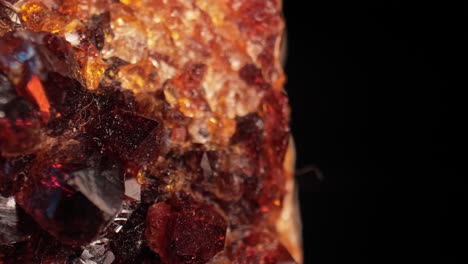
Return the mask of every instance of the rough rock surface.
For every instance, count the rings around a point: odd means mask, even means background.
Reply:
[[[0,0],[0,263],[295,263],[301,261],[293,203],[292,156],[290,142],[288,101],[282,90],[285,79],[280,60],[280,51],[284,26],[280,0],[26,0]]]

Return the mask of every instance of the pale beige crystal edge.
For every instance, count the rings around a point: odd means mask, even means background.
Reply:
[[[281,215],[276,224],[277,231],[280,236],[281,241],[289,251],[298,264],[303,264],[302,239],[302,228],[300,216],[298,193],[297,192],[297,187],[294,176],[295,160],[295,147],[293,138],[291,136],[284,162],[284,169],[286,177],[286,193],[283,204]]]

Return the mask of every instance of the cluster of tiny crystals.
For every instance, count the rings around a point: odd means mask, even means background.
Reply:
[[[0,264],[19,263],[168,263],[246,263],[296,263],[280,241],[275,226],[281,212],[285,190],[284,160],[289,138],[289,106],[282,89],[285,79],[280,63],[279,53],[284,25],[281,15],[281,0],[0,0]]]

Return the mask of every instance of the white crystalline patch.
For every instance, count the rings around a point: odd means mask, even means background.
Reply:
[[[119,233],[123,227],[121,224],[120,226],[119,226],[115,229],[115,233]]]
[[[185,12],[185,18],[188,20],[196,20],[199,16],[198,12],[192,11],[194,10],[189,10]]]
[[[6,207],[9,208],[14,209],[16,205],[16,203],[14,197],[9,197],[7,203],[6,202]]]
[[[257,62],[257,59],[259,55],[262,51],[263,50],[263,46],[257,43],[250,41],[248,41],[247,44],[247,53],[248,53],[250,57],[253,62]]]
[[[75,32],[70,32],[72,33],[65,33],[65,39],[74,46],[78,46],[80,43],[80,39],[79,35]]]
[[[138,183],[135,178],[130,178],[132,179],[127,179],[125,182],[125,195],[134,199],[138,201],[141,200],[141,185],[139,184]]]
[[[238,58],[234,57],[230,57],[229,59],[231,67],[231,69],[234,71],[238,71],[239,69],[240,71],[241,65],[242,67],[241,62]]]
[[[102,238],[91,243],[83,249],[82,253],[78,259],[79,263],[84,264],[112,263],[115,259],[113,253],[109,250],[109,246],[110,240],[106,238]]]
[[[158,60],[155,59],[151,57],[149,59],[152,64],[155,68],[159,68],[159,64],[160,65],[158,61]]]
[[[160,71],[159,73],[161,77],[163,80],[167,80],[172,78],[174,77],[176,73],[176,69],[163,61],[160,61],[159,66],[160,67],[158,67]]]
[[[83,251],[80,257],[81,257],[82,260],[87,260],[93,257],[87,249],[83,250]]]

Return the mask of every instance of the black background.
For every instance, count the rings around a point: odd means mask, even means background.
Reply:
[[[389,1],[306,1],[285,0],[284,8],[288,31],[287,90],[292,108],[292,130],[296,140],[298,180],[304,229],[305,263],[372,263],[432,260],[441,263],[459,263],[467,251],[467,219],[463,217],[468,201],[463,178],[454,168],[456,162],[448,146],[455,142],[456,130],[449,121],[453,116],[449,110],[454,106],[452,89],[466,89],[466,82],[460,83],[455,80],[466,72],[461,50],[465,42],[466,29],[457,31],[456,27],[462,24],[464,7],[441,2]],[[306,168],[315,168],[320,169],[308,173]]]

